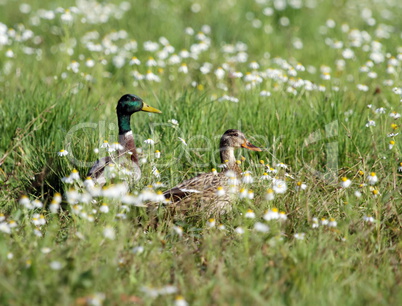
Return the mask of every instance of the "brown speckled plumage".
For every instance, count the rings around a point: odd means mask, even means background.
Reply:
[[[171,203],[167,205],[176,211],[185,212],[198,209],[205,211],[211,215],[221,214],[231,210],[231,195],[228,191],[228,180],[232,177],[240,174],[240,169],[237,164],[235,159],[234,150],[241,147],[256,151],[262,151],[247,141],[243,133],[237,130],[232,129],[225,132],[222,137],[220,143],[220,152],[222,164],[226,166],[225,170],[219,173],[204,173],[183,182],[169,190],[163,193],[166,199],[170,199]],[[222,187],[226,192],[222,195],[217,194],[218,187]]]

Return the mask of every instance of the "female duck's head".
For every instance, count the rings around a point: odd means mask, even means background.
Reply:
[[[141,111],[157,113],[161,113],[161,111],[148,105],[139,97],[135,95],[131,94],[127,94],[122,96],[119,100],[116,108],[117,114],[118,115],[131,116],[133,113]]]
[[[230,129],[225,132],[221,138],[220,145],[221,150],[225,148],[227,149],[232,148],[245,148],[254,151],[262,151],[261,148],[257,147],[249,142],[241,131],[234,129]]]

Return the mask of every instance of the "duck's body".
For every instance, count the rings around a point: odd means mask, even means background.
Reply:
[[[163,194],[165,198],[171,201],[171,205],[177,211],[186,211],[196,209],[200,209],[210,214],[221,214],[230,211],[231,207],[230,203],[232,199],[232,194],[229,189],[238,182],[237,178],[241,171],[236,162],[234,152],[235,148],[243,147],[255,151],[261,151],[261,149],[253,145],[247,141],[243,133],[237,130],[228,130],[223,135],[220,142],[220,149],[221,161],[225,166],[225,170],[219,173],[204,173],[183,182],[169,190],[165,191]]]
[[[158,113],[162,112],[144,103],[138,96],[128,94],[121,97],[116,108],[118,120],[119,132],[119,144],[116,157],[106,156],[100,159],[98,159],[88,173],[88,176],[92,178],[94,182],[100,185],[104,185],[106,181],[105,172],[106,167],[113,165],[117,163],[120,167],[125,169],[125,174],[129,170],[130,176],[133,180],[139,180],[141,177],[141,173],[138,156],[133,135],[130,124],[131,115],[136,112],[141,111]]]

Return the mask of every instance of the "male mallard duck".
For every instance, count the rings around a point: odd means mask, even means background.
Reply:
[[[178,210],[187,210],[198,206],[207,211],[211,214],[220,213],[230,210],[230,196],[228,187],[237,183],[237,176],[241,171],[236,161],[234,150],[237,148],[245,148],[254,151],[263,151],[249,142],[240,130],[230,129],[225,132],[221,138],[220,143],[220,155],[222,164],[224,164],[225,170],[219,173],[214,172],[201,174],[193,178],[183,182],[169,190],[165,191],[163,194],[165,198],[171,201],[174,208]]]
[[[119,163],[123,163],[133,173],[133,180],[139,180],[141,176],[141,171],[139,165],[134,139],[130,124],[131,115],[137,112],[141,111],[157,113],[161,113],[161,111],[148,105],[138,96],[130,94],[125,94],[119,100],[116,109],[118,121],[119,133],[119,145],[117,150],[118,154],[118,158],[124,155],[129,156],[131,162],[127,163],[123,162],[128,160],[125,157],[123,161],[119,160]],[[106,181],[104,173],[106,166],[116,161],[111,156],[108,156],[98,159],[88,173],[88,176],[92,178],[94,182],[103,185]]]

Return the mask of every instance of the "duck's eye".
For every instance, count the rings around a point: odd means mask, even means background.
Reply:
[[[233,136],[238,137],[239,136],[238,133],[234,133]]]

